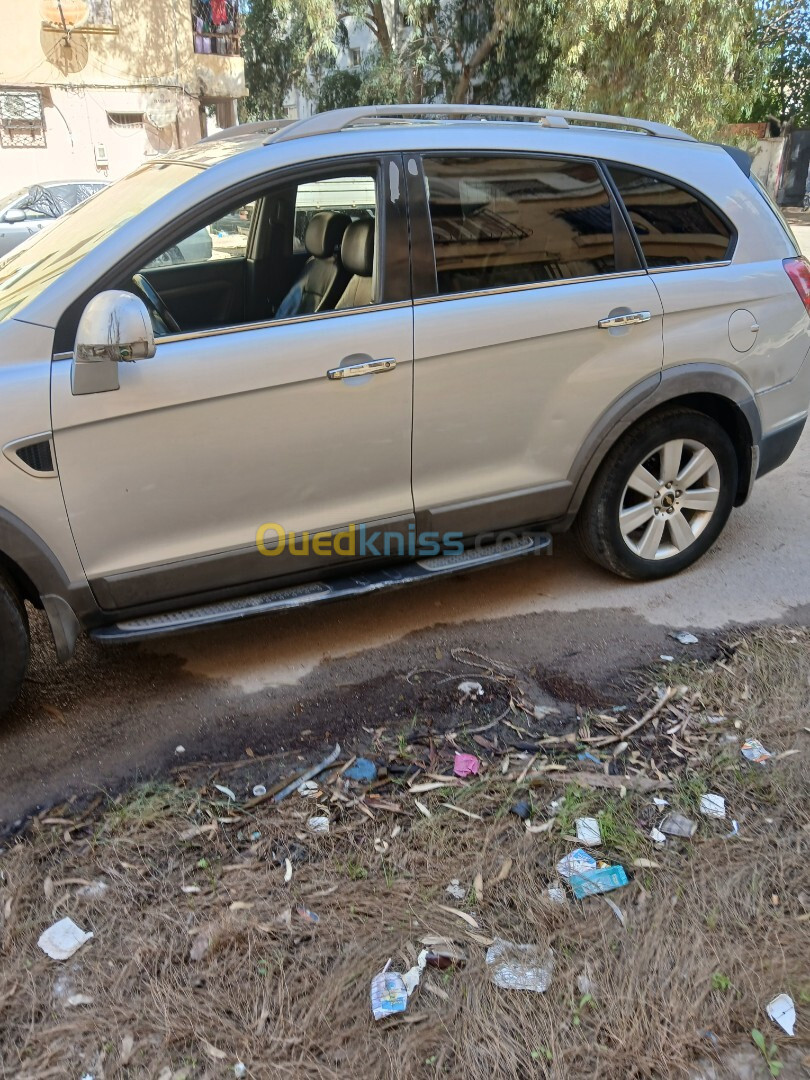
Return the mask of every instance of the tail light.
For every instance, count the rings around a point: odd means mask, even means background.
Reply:
[[[809,315],[810,315],[810,264],[803,256],[784,260],[783,265]]]

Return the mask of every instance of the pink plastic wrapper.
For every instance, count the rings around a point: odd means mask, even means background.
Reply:
[[[479,760],[475,755],[456,752],[454,762],[454,774],[459,777],[463,778],[472,775],[477,775],[479,771]]]

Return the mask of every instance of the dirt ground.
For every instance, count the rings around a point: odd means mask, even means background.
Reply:
[[[357,718],[334,767],[316,778],[314,796],[272,801],[273,790],[331,749],[331,731],[301,732],[310,744],[278,761],[249,746],[238,762],[178,765],[167,781],[44,811],[10,842],[0,861],[0,1075],[30,1080],[48,1077],[139,1078],[312,1077],[701,1078],[809,1077],[810,1073],[810,788],[810,632],[784,626],[741,635],[694,660],[668,664],[579,702],[571,685],[540,686],[531,670],[513,670],[461,647],[386,685],[388,709]],[[576,819],[596,817],[603,842],[592,854],[627,871],[628,883],[607,894],[575,900],[555,868],[576,846]],[[376,1022],[371,1016],[369,985],[388,960],[397,973],[411,969],[423,948],[433,953],[404,1012]],[[501,940],[532,947],[531,964],[552,969],[546,992],[498,987],[486,953]],[[42,931],[66,915],[94,936],[66,961],[50,960],[36,945]],[[649,834],[673,810],[697,822],[696,835],[656,844]],[[765,1007],[779,992],[792,995],[798,1018],[793,1039],[767,1018]],[[358,752],[373,759],[379,771],[375,782],[350,780],[345,768]],[[744,762],[740,745],[753,735],[774,755],[765,765]],[[477,755],[480,774],[463,780],[452,775],[457,750]],[[700,797],[708,791],[725,797],[725,819],[701,816]],[[463,697],[460,680],[479,681],[484,694]],[[312,831],[312,816],[329,818],[329,833]],[[562,904],[549,897],[548,887],[564,889]],[[260,781],[269,791],[255,800],[251,790]]]

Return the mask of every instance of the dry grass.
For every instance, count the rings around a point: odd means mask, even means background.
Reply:
[[[667,671],[689,685],[692,739],[682,740],[672,804],[692,814],[701,790],[720,791],[741,828],[739,838],[727,838],[728,822],[703,821],[696,838],[657,849],[645,837],[657,815],[648,796],[571,789],[551,832],[531,835],[508,811],[518,789],[494,780],[419,795],[434,815],[421,818],[408,795],[389,793],[408,813],[336,811],[329,836],[307,835],[305,821],[315,806],[296,796],[281,805],[236,815],[214,790],[141,789],[87,819],[54,824],[43,818],[0,860],[0,1073],[5,1077],[227,1077],[241,1060],[252,1077],[632,1078],[688,1076],[690,1062],[748,1042],[751,1027],[762,1027],[784,1055],[789,1043],[810,1051],[810,903],[809,686],[810,637],[801,630],[770,629],[746,637],[722,664]],[[629,886],[611,894],[626,915],[626,931],[600,897],[555,907],[544,894],[558,858],[574,846],[565,838],[570,820],[582,811],[601,812],[610,861],[655,860],[658,868],[636,870]],[[466,966],[427,971],[404,1017],[375,1024],[369,1010],[369,981],[390,956],[399,970],[411,965],[426,933],[450,936],[467,952]],[[443,903],[472,913],[483,937],[499,936],[555,949],[556,969],[547,994],[500,990],[490,983],[483,948]],[[63,965],[44,957],[35,944],[43,928],[67,914],[96,937]],[[721,740],[737,721],[775,753],[799,750],[761,770],[740,765],[738,746]],[[781,990],[792,993],[800,1013],[796,1040],[788,1040],[764,1017],[764,1003]],[[296,862],[290,884],[275,861],[293,842],[308,847],[309,861]],[[545,807],[562,789],[546,781],[531,789],[534,804]],[[452,877],[471,888],[465,902],[455,903],[443,891]],[[80,899],[81,880],[108,883],[102,899]],[[439,806],[450,797],[485,820],[470,819]],[[710,712],[725,712],[726,725],[705,726],[700,701]],[[585,973],[595,987],[584,1003],[576,979]],[[179,837],[195,823],[216,827],[185,841]],[[313,926],[297,913],[299,906],[316,911],[321,921]],[[66,1005],[66,995],[92,996],[92,1004]],[[507,879],[494,881],[507,858],[513,862]],[[781,1079],[804,1074],[801,1065],[786,1067]],[[470,887],[478,873],[485,881],[481,897]],[[663,717],[656,734],[658,752],[666,725]]]

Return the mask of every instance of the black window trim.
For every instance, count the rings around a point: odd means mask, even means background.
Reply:
[[[738,231],[728,216],[703,192],[685,181],[654,169],[625,162],[602,159],[604,173],[624,217],[643,267],[648,274],[667,273],[726,266],[732,262],[738,239]],[[722,260],[658,267],[649,267],[638,236],[629,213],[611,171],[613,167],[652,177],[682,189],[709,208],[723,223],[729,231],[729,242],[725,256]]]
[[[399,198],[394,202],[389,196],[389,163],[393,161],[402,170],[402,157],[399,151],[357,153],[328,159],[317,157],[285,167],[268,169],[265,173],[242,180],[203,205],[196,204],[173,220],[171,230],[173,236],[187,236],[204,226],[211,217],[259,198],[272,187],[295,182],[297,177],[311,177],[312,173],[335,175],[342,173],[350,175],[355,167],[373,173],[377,184],[379,217],[375,239],[376,251],[382,258],[378,301],[368,307],[341,311],[337,315],[364,312],[411,302],[410,281],[408,270],[408,240],[406,200],[401,183]],[[54,335],[53,359],[72,356],[79,320],[86,305],[98,292],[119,288],[122,280],[126,281],[166,249],[165,231],[161,236],[154,234],[139,244],[69,305],[59,318]],[[275,325],[280,320],[257,321],[161,337],[160,344],[190,337],[207,336]],[[325,312],[286,321],[309,321],[330,316],[333,312]]]
[[[612,279],[645,273],[646,269],[641,259],[622,206],[618,201],[613,187],[600,160],[591,156],[545,151],[519,151],[488,149],[435,149],[405,154],[412,250],[412,278],[414,304],[466,298],[481,295],[497,294]],[[611,273],[533,282],[469,290],[457,293],[439,293],[436,260],[424,164],[427,158],[502,158],[506,157],[560,161],[592,165],[605,188],[610,203],[614,245],[614,260],[628,263]],[[413,175],[408,167],[410,160],[415,160],[417,173]]]

